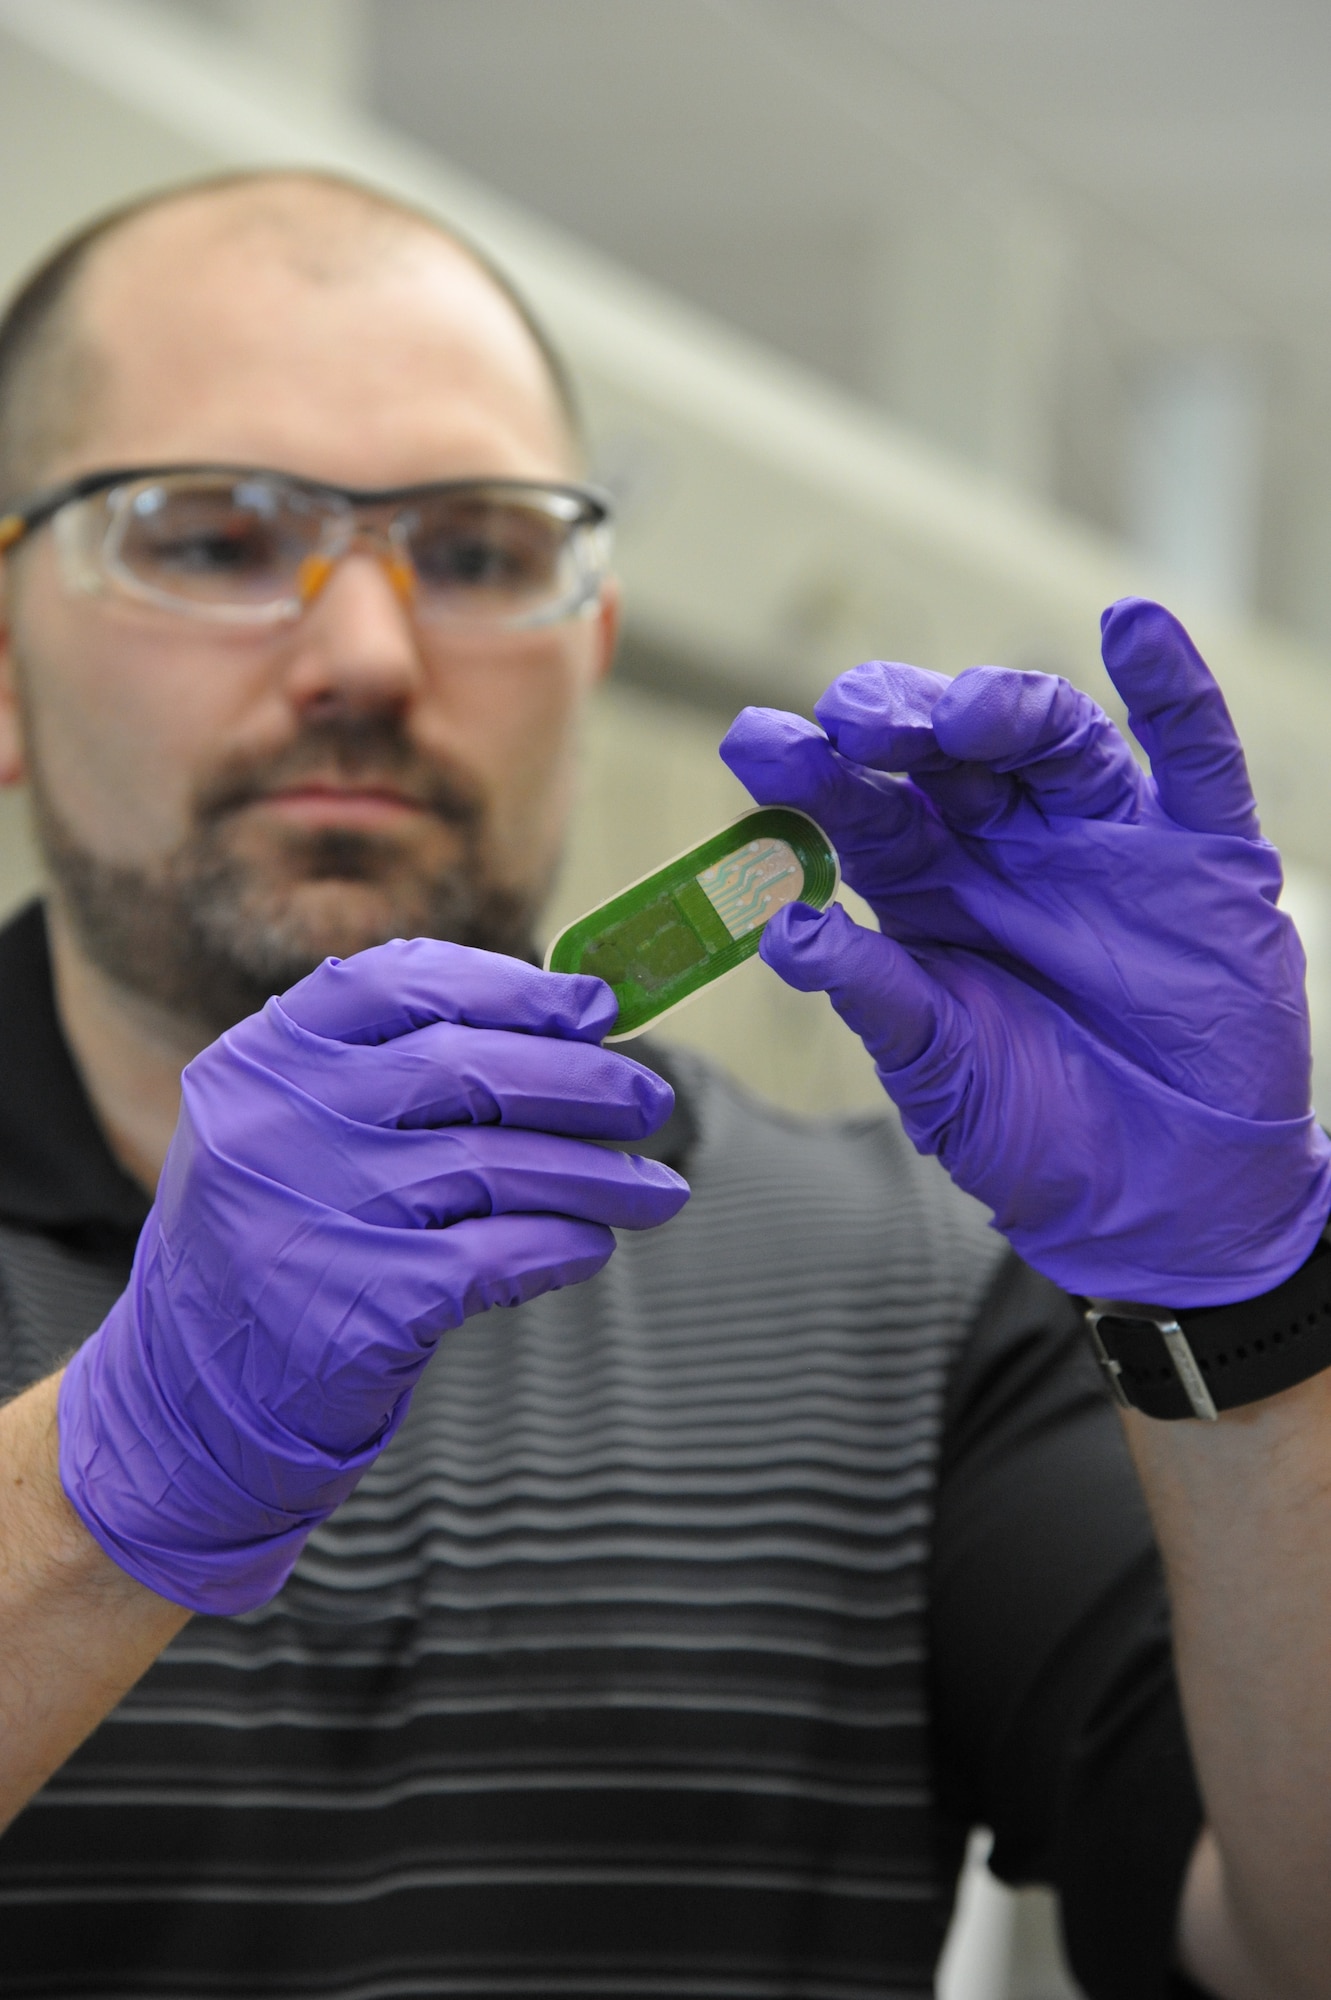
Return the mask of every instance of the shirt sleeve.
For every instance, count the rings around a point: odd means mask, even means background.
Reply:
[[[1166,2000],[1185,1991],[1171,1971],[1179,1896],[1203,1817],[1172,1665],[1167,1598],[1149,1517],[1115,1412],[1103,1390],[1075,1309],[1066,1296],[1011,1256],[1005,1263],[953,1371],[946,1415],[934,1542],[931,1614],[933,1718],[942,1803],[948,1819],[994,1830],[993,1872],[1013,1884],[1043,1882],[1058,1891],[1068,1961],[1090,2000]]]

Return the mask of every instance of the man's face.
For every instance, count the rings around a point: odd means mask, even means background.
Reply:
[[[416,620],[372,551],[355,550],[296,622],[230,629],[112,595],[74,596],[62,586],[50,530],[38,531],[12,564],[6,659],[21,696],[0,715],[0,771],[30,776],[59,901],[88,954],[118,981],[215,1031],[331,954],[344,955],[394,935],[427,932],[505,950],[524,950],[555,864],[569,798],[578,711],[613,648],[614,603],[609,593],[594,615],[531,631],[433,626]],[[406,230],[339,263],[337,238],[320,238],[317,206],[308,247],[262,226],[218,232],[218,202],[158,211],[119,240],[89,273],[81,314],[99,361],[86,429],[47,474],[51,481],[103,466],[217,463],[270,467],[353,487],[384,488],[471,475],[567,479],[570,450],[539,357],[510,307],[466,259],[425,232]]]

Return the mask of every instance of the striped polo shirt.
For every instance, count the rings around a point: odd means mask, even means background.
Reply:
[[[348,1502],[313,1536],[285,1589],[267,1607],[231,1620],[197,1617],[0,1840],[0,1991],[9,1996],[307,1996],[312,2000],[551,1995],[926,2000],[969,1818],[987,1811],[1022,1871],[1057,1877],[1069,1795],[1110,1796],[1078,1746],[1112,1668],[1140,1675],[1160,1601],[1158,1576],[1138,1580],[1126,1624],[1109,1600],[1150,1557],[1130,1505],[1110,1552],[1087,1559],[1095,1587],[1035,1578],[1037,1658],[1021,1633],[995,1629],[985,1684],[986,1632],[957,1605],[993,1586],[995,1506],[985,1502],[984,1441],[957,1464],[943,1619],[948,1659],[938,1661],[940,1470],[986,1393],[990,1363],[960,1408],[956,1385],[988,1323],[1015,1356],[1066,1337],[1066,1310],[1046,1286],[1017,1308],[996,1306],[1011,1261],[979,1211],[911,1150],[890,1117],[818,1124],[769,1111],[692,1058],[662,1057],[680,1106],[653,1149],[688,1174],[694,1199],[663,1229],[623,1237],[608,1267],[588,1284],[472,1320],[443,1340],[398,1434]],[[38,913],[0,934],[0,1006],[13,1031],[0,1065],[0,1377],[10,1390],[44,1372],[98,1323],[125,1281],[140,1201],[107,1157],[56,1028]],[[1062,1703],[1063,1735],[1052,1749],[1061,1803],[1031,1804],[1053,1784],[1016,1782],[1015,1809],[986,1793],[986,1763]],[[1179,1777],[1159,1809],[1177,1831],[1165,1862],[1169,1897],[1196,1824],[1195,1797]],[[1051,1684],[1033,1724],[1017,1700],[969,1746],[992,1691],[1042,1684]],[[1050,1668],[1089,1621],[1098,1641],[1073,1688]],[[1094,1386],[1071,1400],[1098,1440],[1114,1434]],[[1159,1735],[1112,1763],[1113,1784],[1161,1754]],[[1152,1933],[1153,1981],[1162,1993],[1167,1952]],[[1037,1573],[1038,1547],[1011,1556]]]

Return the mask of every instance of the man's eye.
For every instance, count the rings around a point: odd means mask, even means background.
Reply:
[[[258,534],[197,531],[147,538],[141,545],[142,556],[156,568],[184,575],[251,575],[271,570],[276,553],[270,537]]]
[[[506,535],[456,534],[420,537],[413,543],[412,554],[418,578],[424,587],[437,589],[482,590],[522,593],[548,588],[558,569],[558,551],[548,538],[516,534]]]
[[[525,572],[521,557],[498,542],[478,537],[447,537],[428,541],[415,555],[416,568],[423,581],[439,585],[455,585],[465,587],[500,587],[522,582]]]

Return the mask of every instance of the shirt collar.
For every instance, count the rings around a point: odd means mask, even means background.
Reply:
[[[34,901],[0,930],[0,1221],[87,1239],[137,1234],[148,1211],[149,1197],[114,1161],[60,1028],[55,1004],[43,906]]]

